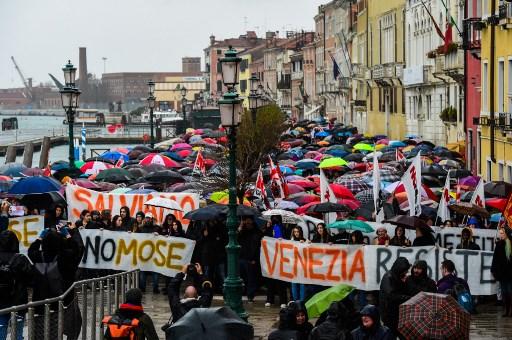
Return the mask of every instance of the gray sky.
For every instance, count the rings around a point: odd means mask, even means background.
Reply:
[[[265,30],[280,31],[300,29],[313,30],[317,6],[329,0],[145,0],[80,0],[76,1],[50,0],[0,0],[0,80],[0,88],[23,86],[9,56],[14,56],[25,77],[32,77],[36,83],[50,81],[46,73],[51,73],[60,79],[62,75],[61,69],[68,59],[78,66],[78,47],[87,46],[88,71],[100,77],[103,72],[103,57],[107,57],[106,72],[133,71],[181,71],[181,56],[203,56],[203,48],[207,46],[212,33],[218,38],[236,37],[246,30],[255,30],[261,35]]]

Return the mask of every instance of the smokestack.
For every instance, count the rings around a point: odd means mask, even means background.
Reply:
[[[87,62],[86,47],[79,47],[79,81],[79,85],[78,83],[79,88],[82,92],[81,100],[82,99],[87,99],[87,95],[88,89],[89,88],[88,81]]]

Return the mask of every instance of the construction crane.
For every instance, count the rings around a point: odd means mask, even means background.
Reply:
[[[26,91],[25,95],[30,99],[33,100],[33,95],[32,90],[29,85],[29,84],[25,78],[21,70],[18,66],[13,56],[11,56],[11,59],[22,81],[25,87]]]

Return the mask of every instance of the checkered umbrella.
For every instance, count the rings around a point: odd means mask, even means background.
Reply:
[[[372,202],[373,202],[373,189],[368,189],[359,192],[355,194],[355,198],[361,202],[361,203]]]
[[[340,184],[344,186],[350,190],[353,194],[369,189],[370,187],[363,179],[359,178],[358,179],[354,178],[347,178],[341,177],[336,180],[336,184]]]
[[[401,334],[407,339],[469,339],[470,321],[471,317],[451,296],[440,294],[421,292],[404,303],[399,308],[399,321],[398,328]]]
[[[380,173],[380,177],[381,181],[390,182],[395,182],[400,180],[402,175],[401,173],[393,169],[387,168],[383,168],[379,170]],[[372,172],[368,174],[371,179],[372,176]]]

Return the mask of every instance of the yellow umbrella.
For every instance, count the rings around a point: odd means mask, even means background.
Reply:
[[[378,144],[375,146],[375,150],[378,151],[379,151],[384,148],[388,146],[384,144]]]

